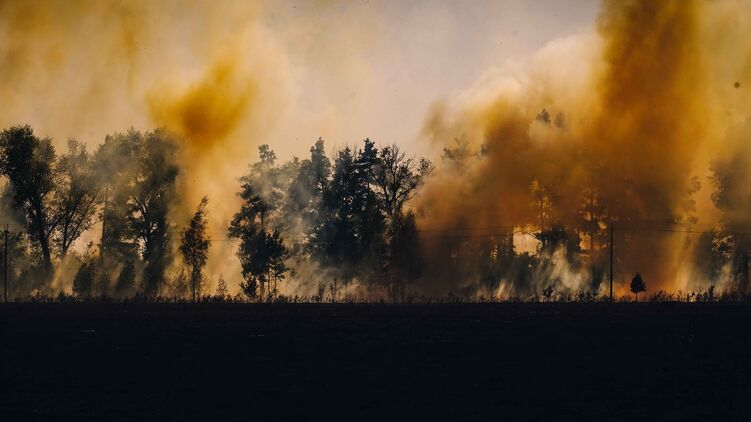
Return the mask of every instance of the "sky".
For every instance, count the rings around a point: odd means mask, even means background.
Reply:
[[[155,0],[151,1],[37,0],[0,0],[0,127],[30,123],[37,136],[50,137],[60,153],[69,138],[77,138],[93,150],[110,134],[134,128],[143,131],[163,127],[184,139],[181,197],[185,206],[176,217],[176,222],[188,217],[202,196],[209,195],[210,231],[220,239],[238,205],[238,179],[257,158],[257,146],[268,143],[283,161],[293,156],[304,157],[315,140],[323,136],[330,154],[341,146],[358,144],[368,136],[380,144],[397,143],[410,153],[438,157],[442,146],[424,136],[425,122],[436,105],[456,97],[476,83],[504,72],[503,68],[530,60],[542,46],[569,36],[593,31],[599,2],[589,0],[523,1],[239,1]],[[232,286],[239,282],[233,243],[215,242],[207,268],[212,278],[223,272]],[[97,224],[85,239],[97,239],[102,228]]]
[[[241,109],[240,124],[224,134],[250,154],[259,143],[270,143],[282,158],[304,154],[317,137],[324,137],[332,148],[371,137],[378,142],[406,144],[416,153],[428,153],[433,146],[419,140],[423,120],[434,102],[451,97],[488,72],[510,62],[523,61],[551,40],[592,29],[599,3],[590,0],[514,1],[276,1],[262,2],[122,1],[107,3],[75,0],[70,2],[32,1],[26,2],[0,1],[0,48],[4,81],[0,86],[0,126],[29,122],[42,136],[52,136],[61,147],[69,136],[95,146],[110,132],[172,125],[152,108],[153,99],[191,88],[223,54],[239,64],[233,78],[251,77],[259,87],[253,106]]]
[[[271,145],[286,154],[306,150],[313,137],[322,136],[334,145],[358,143],[367,136],[384,143],[413,144],[417,153],[428,153],[431,145],[419,142],[419,136],[425,116],[433,103],[453,96],[465,89],[484,74],[509,62],[525,60],[549,41],[592,29],[598,6],[596,1],[426,1],[342,2],[318,3],[308,2],[272,4],[264,11],[264,19],[283,45],[290,63],[290,72],[295,83],[292,112],[286,114]]]

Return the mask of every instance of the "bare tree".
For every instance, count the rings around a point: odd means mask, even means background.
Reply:
[[[384,147],[377,153],[370,140],[366,140],[366,150],[371,147],[374,152],[373,159],[369,167],[371,179],[386,214],[392,222],[401,217],[404,204],[412,198],[425,179],[433,170],[433,164],[425,158],[406,157],[404,153],[395,145]]]

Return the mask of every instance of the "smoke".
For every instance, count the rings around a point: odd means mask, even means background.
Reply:
[[[179,228],[189,217],[203,195],[210,196],[211,233],[213,237],[224,238],[229,217],[236,207],[237,177],[244,173],[262,134],[272,126],[290,94],[286,59],[271,33],[260,20],[260,5],[242,2],[160,1],[149,2],[33,1],[0,1],[0,93],[0,126],[5,127],[21,123],[31,123],[37,133],[52,136],[60,149],[65,138],[75,137],[89,144],[91,150],[110,133],[127,131],[131,126],[142,131],[161,126],[181,138],[181,175],[178,181],[180,203],[175,206],[172,218]],[[209,271],[212,275],[237,273],[230,242],[219,241],[212,247]]]
[[[513,230],[538,237],[557,227],[575,227],[569,250],[584,249],[584,263],[600,260],[608,245],[603,229],[612,221],[616,229],[616,290],[626,294],[629,277],[639,270],[646,278],[651,291],[685,288],[694,238],[673,229],[716,223],[717,212],[707,207],[710,154],[725,150],[724,137],[729,113],[738,113],[737,80],[748,74],[749,47],[739,45],[743,31],[738,22],[747,19],[749,9],[738,2],[711,4],[689,1],[605,1],[597,21],[597,34],[578,34],[549,44],[527,63],[510,65],[488,76],[453,102],[438,103],[424,124],[424,137],[451,148],[446,155],[452,158],[426,188],[420,204],[423,228],[463,233],[455,239],[433,241],[429,253],[435,271],[428,279],[440,288],[478,285],[478,272],[448,257],[481,255],[503,243]],[[535,293],[560,277],[549,271],[530,284]],[[581,280],[569,288],[589,289],[595,275],[583,279],[576,273],[567,277]],[[726,24],[731,12],[741,14],[734,26]],[[508,281],[499,275],[494,282],[502,286]],[[478,236],[492,245],[477,246]],[[467,151],[459,161],[455,158],[462,147]],[[459,139],[458,148],[448,143],[453,138]]]
[[[712,228],[732,211],[718,209],[712,199],[712,163],[744,168],[744,160],[734,160],[747,150],[751,79],[751,47],[741,43],[751,35],[751,6],[746,0],[711,1],[604,1],[594,29],[554,40],[526,60],[491,69],[463,93],[435,104],[423,124],[422,137],[434,145],[450,149],[418,199],[419,222],[429,264],[420,286],[427,294],[451,290],[509,295],[537,293],[553,284],[561,293],[601,288],[607,249],[607,224],[616,226],[616,288],[623,293],[633,272],[642,272],[650,290],[687,288],[700,276],[690,262],[698,239],[694,234],[664,231],[675,227]],[[350,137],[349,110],[335,108],[332,98],[353,108],[393,115],[415,114],[372,94],[402,90],[406,86],[376,87],[373,75],[392,68],[371,68],[371,55],[398,47],[381,39],[390,16],[372,5],[304,4],[305,11],[264,13],[267,6],[252,2],[196,1],[105,2],[89,0],[0,0],[0,127],[29,122],[40,136],[53,136],[59,149],[66,138],[74,137],[94,147],[106,134],[163,127],[181,139],[178,197],[171,220],[181,228],[205,194],[209,197],[209,231],[214,238],[207,267],[210,290],[221,272],[233,291],[241,279],[233,242],[223,241],[230,217],[237,209],[238,176],[245,174],[258,146],[289,108],[303,124],[282,132],[292,138],[309,128]],[[420,17],[417,22],[434,48],[433,23]],[[567,228],[568,245],[549,239],[560,227]],[[744,197],[748,183],[742,183],[736,196]],[[539,240],[553,243],[537,252]],[[731,213],[746,216],[743,206]],[[751,179],[747,171],[738,180]]]

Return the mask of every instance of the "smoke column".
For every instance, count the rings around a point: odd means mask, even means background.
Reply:
[[[624,227],[711,227],[723,217],[711,199],[713,184],[710,169],[716,159],[728,164],[747,153],[751,79],[750,4],[747,0],[703,1],[604,1],[593,29],[549,42],[527,60],[488,70],[475,84],[459,94],[436,103],[425,119],[416,150],[438,150],[458,139],[467,145],[463,158],[440,164],[416,203],[429,264],[420,286],[426,292],[446,293],[447,289],[473,288],[477,267],[446,268],[459,256],[485,241],[513,243],[519,252],[536,249],[529,234],[544,225],[579,225],[586,196],[597,196],[598,217]],[[135,2],[0,0],[0,127],[29,122],[38,135],[53,137],[59,150],[70,136],[95,146],[109,133],[163,126],[182,138],[182,173],[178,182],[182,199],[172,219],[179,225],[185,222],[203,195],[209,196],[210,231],[215,238],[224,238],[228,220],[237,207],[237,177],[245,173],[259,145],[287,109],[300,110],[292,97],[314,104],[320,100],[299,95],[306,72],[293,72],[294,65],[310,66],[310,72],[334,75],[323,86],[332,90],[344,80],[348,84],[330,96],[351,101],[362,87],[373,85],[370,55],[399,47],[383,43],[391,15],[378,13],[394,7],[350,6],[325,3],[306,5],[306,13],[277,21],[295,24],[283,30],[263,20],[278,15],[279,3],[168,1]],[[695,235],[645,230],[617,232],[618,291],[637,270],[645,276],[650,290],[688,288],[696,277],[690,263]],[[213,281],[223,272],[231,288],[240,281],[232,242],[216,241],[212,247],[207,272]],[[591,283],[588,268],[573,268],[563,259],[542,272],[560,279],[572,292]],[[345,134],[346,119],[321,116],[341,116],[328,104],[319,116],[309,111],[305,125]],[[286,43],[304,46],[304,59],[292,64]],[[289,147],[304,156],[310,141]],[[738,179],[751,180],[751,174],[739,164]],[[377,87],[370,90],[388,93],[401,87]],[[549,112],[550,122],[537,118],[543,108]],[[384,144],[412,140],[375,138]],[[321,25],[336,27],[330,32],[315,32]],[[353,39],[338,50],[336,40]],[[335,145],[360,139],[333,139]],[[601,248],[605,240],[597,237],[594,248]],[[362,108],[370,108],[367,100],[357,100]],[[377,110],[393,109],[379,101]],[[322,133],[310,132],[311,142]]]
[[[686,288],[692,251],[689,236],[664,230],[694,223],[715,224],[717,215],[708,199],[712,186],[707,169],[714,153],[724,150],[729,115],[741,111],[729,105],[749,96],[739,90],[738,80],[748,80],[749,45],[740,45],[744,29],[736,23],[728,25],[728,14],[733,12],[747,20],[749,3],[705,3],[689,1],[605,1],[597,21],[597,34],[581,34],[546,45],[523,69],[505,69],[493,78],[487,78],[454,101],[437,104],[425,124],[424,137],[444,145],[454,138],[466,140],[475,154],[457,164],[445,166],[428,186],[420,204],[424,228],[468,230],[470,235],[486,233],[488,228],[540,229],[541,212],[530,191],[539,190],[550,205],[542,219],[570,226],[581,216],[588,192],[594,192],[603,219],[628,229],[618,233],[616,245],[618,293],[625,293],[630,276],[639,271],[649,275],[651,291]],[[439,270],[430,276],[461,288],[462,279],[447,280],[439,274],[454,274],[439,263],[471,241],[434,242],[429,254]],[[560,124],[547,123],[536,117],[545,108],[552,120],[560,113]],[[586,276],[569,274],[578,280],[571,288],[586,288]],[[717,49],[719,37],[726,44]]]
[[[173,217],[179,229],[205,194],[209,196],[212,237],[225,237],[227,222],[236,205],[237,177],[245,173],[261,135],[274,121],[287,96],[286,62],[273,37],[259,21],[260,6],[240,2],[160,1],[153,2],[47,1],[0,1],[0,89],[2,93],[0,123],[3,127],[29,122],[40,135],[54,137],[59,150],[63,150],[66,138],[75,137],[89,144],[92,151],[108,133],[123,132],[132,126],[143,131],[162,126],[184,141],[181,150],[183,171],[178,182],[181,200]],[[221,272],[238,272],[230,242],[214,242],[208,269],[212,281]],[[87,238],[96,239],[96,233],[89,233]]]

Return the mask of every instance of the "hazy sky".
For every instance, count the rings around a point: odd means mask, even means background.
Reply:
[[[168,0],[0,0],[0,128],[30,123],[38,136],[51,136],[60,151],[71,136],[95,147],[108,133],[164,127],[184,142],[180,151],[184,204],[194,204],[208,194],[214,233],[223,233],[237,206],[237,179],[257,157],[257,146],[268,142],[282,160],[305,156],[317,137],[325,137],[328,151],[370,137],[380,144],[397,143],[410,153],[435,157],[453,137],[466,136],[474,149],[488,145],[486,157],[455,170],[436,171],[421,192],[419,208],[439,227],[460,226],[468,214],[476,222],[522,224],[533,221],[528,209],[530,181],[543,177],[570,189],[570,216],[577,215],[583,176],[602,183],[598,190],[619,197],[625,188],[616,180],[629,180],[637,202],[657,220],[670,222],[693,206],[683,193],[696,191],[693,175],[703,188],[693,196],[701,222],[716,222],[709,168],[715,157],[747,157],[742,142],[727,141],[729,130],[746,123],[751,98],[746,91],[751,67],[748,53],[749,1],[687,2],[600,2],[592,0],[509,1],[294,1]],[[585,145],[617,177],[595,177],[577,156]],[[566,116],[560,132],[535,121],[542,107]],[[653,262],[671,260],[679,268],[685,257],[669,242],[660,255],[649,253]],[[223,272],[225,259],[210,259],[210,273]],[[212,249],[217,257],[232,256],[231,244]],[[629,216],[642,216],[637,205]],[[562,165],[536,167],[534,163]]]
[[[259,143],[270,143],[282,157],[305,155],[310,144],[322,135],[330,147],[358,143],[367,135],[378,142],[408,144],[415,153],[428,153],[426,143],[414,143],[430,105],[468,87],[482,75],[510,60],[523,60],[554,38],[592,29],[599,3],[592,0],[506,1],[286,1],[265,2],[168,0],[107,2],[83,0],[63,1],[0,1],[0,126],[29,122],[40,135],[53,137],[59,147],[71,136],[93,145],[101,143],[105,134],[135,128],[145,130],[163,124],[174,130],[186,125],[185,116],[169,117],[179,102],[195,99],[188,111],[203,107],[201,115],[221,127],[225,141],[252,151]],[[227,116],[215,110],[218,104],[238,100],[237,121],[227,124],[217,121]],[[237,91],[247,88],[246,79],[256,88],[249,102]],[[227,65],[227,77],[217,77],[217,63]],[[195,85],[203,85],[203,92],[196,93]],[[207,102],[199,94],[214,95]],[[251,159],[243,152],[241,162]]]
[[[272,143],[280,152],[305,153],[312,139],[321,135],[333,145],[358,142],[367,135],[383,143],[410,143],[416,139],[427,111],[431,104],[468,87],[483,74],[511,60],[523,60],[552,39],[592,29],[599,2],[588,0],[518,1],[412,1],[282,2],[271,4],[264,11],[264,20],[284,45],[295,85],[293,112],[285,113]],[[427,145],[414,144],[418,152],[426,152]]]

